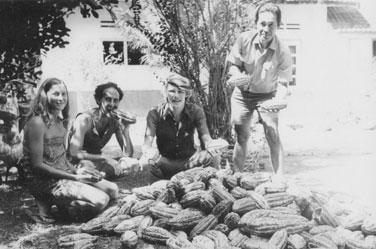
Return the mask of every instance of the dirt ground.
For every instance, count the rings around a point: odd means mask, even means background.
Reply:
[[[314,188],[341,193],[353,199],[366,208],[372,210],[376,210],[376,184],[374,180],[376,173],[376,132],[375,128],[346,127],[342,129],[330,130],[309,130],[297,127],[286,127],[281,129],[281,135],[284,142],[285,158],[285,169],[286,177],[300,184]],[[8,183],[0,186],[0,248],[15,248],[16,241],[21,237],[51,228],[51,225],[34,224],[25,214],[25,210],[37,211],[33,198],[16,182],[14,173]],[[145,174],[140,173],[126,179],[122,179],[117,182],[121,188],[129,188],[137,186],[141,186],[147,182]],[[266,170],[270,169],[269,159],[265,156],[262,160]],[[52,225],[52,228],[62,228],[65,224]],[[139,148],[140,141],[135,140],[135,148]],[[2,168],[0,174],[5,175]]]

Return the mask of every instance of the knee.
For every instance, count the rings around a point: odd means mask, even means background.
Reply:
[[[118,197],[119,193],[119,188],[116,183],[110,182],[109,181],[106,191],[105,191],[110,198],[111,199],[116,199]]]
[[[273,141],[273,142],[278,140],[279,139],[279,135],[278,128],[276,125],[264,125],[265,135],[268,140]]]
[[[98,198],[92,203],[94,207],[94,209],[98,212],[102,211],[108,204],[110,199],[109,195],[108,195],[104,193],[102,195],[98,195]]]
[[[243,145],[247,144],[248,140],[250,135],[248,129],[244,129],[246,128],[242,126],[235,126],[236,138],[237,143],[241,144],[239,145]]]

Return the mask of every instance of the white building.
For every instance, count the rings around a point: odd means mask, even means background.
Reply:
[[[291,90],[292,94],[290,104],[284,114],[286,119],[294,123],[317,123],[319,119],[335,119],[337,113],[345,112],[359,102],[371,87],[372,58],[376,55],[376,32],[374,28],[361,12],[361,5],[357,2],[346,0],[282,0],[280,6],[282,10],[282,27],[277,33],[290,48],[294,61],[294,79],[291,83]],[[100,83],[111,81],[118,83],[125,92],[124,108],[144,116],[149,108],[161,101],[160,84],[153,75],[153,69],[145,65],[138,65],[138,51],[133,51],[129,49],[120,32],[114,25],[109,15],[102,11],[99,18],[82,18],[78,11],[67,18],[67,25],[71,30],[69,40],[70,44],[65,49],[53,49],[44,60],[43,67],[44,78],[52,76],[62,78],[67,84],[72,93],[73,113],[85,109],[90,105],[94,105],[92,94],[95,86]],[[119,64],[105,65],[105,58],[117,60]],[[366,108],[373,107],[365,104]],[[364,9],[368,6],[363,5]],[[338,117],[343,119],[347,117]]]

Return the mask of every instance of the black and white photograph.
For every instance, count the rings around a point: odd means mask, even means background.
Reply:
[[[0,249],[222,249],[376,249],[376,0],[0,0]]]

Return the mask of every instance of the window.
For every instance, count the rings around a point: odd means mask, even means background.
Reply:
[[[293,64],[292,67],[292,79],[289,83],[290,86],[295,86],[296,84],[296,76],[297,54],[297,46],[295,45],[289,45],[289,47],[292,59]]]
[[[136,48],[138,49],[133,48],[131,45],[127,45],[127,55],[128,65],[141,65],[142,63],[142,56],[146,55],[143,53],[141,48]]]
[[[376,57],[376,40],[373,40],[372,46],[373,56],[374,57]]]
[[[116,64],[114,65],[120,64],[124,64],[124,42],[122,41],[103,41],[103,61],[105,65],[111,65]]]

